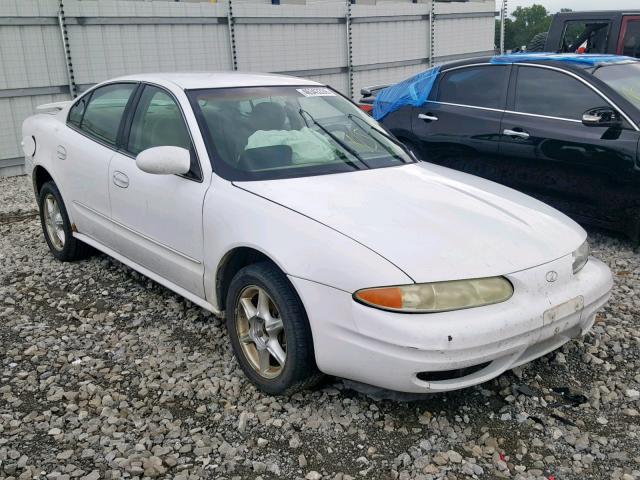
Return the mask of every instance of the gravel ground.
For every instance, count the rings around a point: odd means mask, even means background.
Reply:
[[[387,392],[359,393],[348,383],[329,378],[320,388],[285,398],[268,397],[246,381],[232,356],[222,321],[103,254],[71,265],[56,262],[46,249],[27,178],[0,179],[0,478],[134,478],[149,477],[242,479],[246,478],[321,479],[379,478],[406,479],[640,479],[640,256],[627,241],[591,231],[594,254],[612,266],[616,282],[613,300],[599,316],[592,333],[545,357],[483,385],[462,391],[412,399]]]

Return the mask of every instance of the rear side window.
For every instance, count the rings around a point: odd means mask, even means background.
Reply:
[[[622,55],[640,58],[640,18],[637,20],[628,20],[626,23],[626,29],[622,43]]]
[[[112,84],[97,89],[93,91],[85,109],[80,125],[80,129],[89,135],[109,144],[115,146],[119,127],[127,104],[131,95],[136,87],[136,84]],[[71,123],[71,114],[69,120]]]
[[[445,73],[438,86],[437,101],[472,106],[501,109],[505,106],[510,67],[502,65],[489,65],[474,67],[462,68]]]
[[[530,67],[519,67],[515,100],[515,110],[518,112],[555,117],[566,119],[581,120],[583,113],[590,109],[606,105],[606,101],[584,84],[571,76],[557,71],[542,68]]]

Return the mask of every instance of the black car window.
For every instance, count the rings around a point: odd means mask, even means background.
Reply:
[[[150,85],[146,85],[137,105],[131,126],[127,147],[127,151],[135,155],[149,148],[161,146],[175,146],[185,148],[191,152],[191,168],[187,176],[191,178],[200,178],[200,167],[190,138],[188,129],[179,106],[171,95],[163,89]]]
[[[586,110],[606,105],[606,101],[590,88],[578,80],[564,73],[544,68],[528,67],[519,67],[515,97],[515,110],[518,112],[555,117],[566,119],[580,120]]]
[[[626,24],[626,30],[622,44],[622,55],[640,58],[640,20],[629,20]]]
[[[121,84],[112,84],[100,87],[93,91],[84,112],[80,125],[80,129],[90,135],[98,139],[111,145],[115,145],[119,127],[126,106],[132,93],[136,87],[136,84],[128,83]]]
[[[509,77],[509,66],[503,65],[486,65],[453,70],[445,73],[438,86],[437,101],[472,106],[503,109],[505,105],[507,88]]]

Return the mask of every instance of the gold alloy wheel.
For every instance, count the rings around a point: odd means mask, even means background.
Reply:
[[[44,221],[48,236],[54,248],[58,251],[63,251],[66,237],[64,229],[64,222],[61,214],[60,207],[54,195],[48,193],[45,198],[43,204],[44,212]]]
[[[263,378],[272,379],[280,375],[285,365],[287,352],[286,337],[282,320],[278,308],[266,291],[262,288],[251,284],[243,289],[237,302],[235,316],[236,331],[243,354],[253,369]]]

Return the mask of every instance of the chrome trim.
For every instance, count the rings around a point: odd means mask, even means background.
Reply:
[[[119,222],[96,210],[78,201],[73,200],[74,204],[85,209],[98,216],[130,232],[158,246],[167,250],[196,264],[202,264],[202,262],[179,251],[131,228]]]

